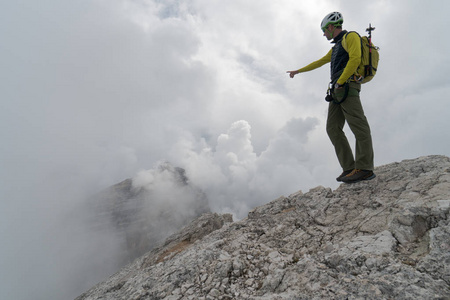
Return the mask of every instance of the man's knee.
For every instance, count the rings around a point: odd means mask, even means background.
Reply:
[[[342,129],[338,126],[333,124],[327,124],[326,129],[326,131],[329,137],[332,141],[338,139],[343,136],[345,136],[345,134]]]

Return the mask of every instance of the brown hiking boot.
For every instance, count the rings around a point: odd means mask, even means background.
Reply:
[[[352,172],[354,170],[346,170],[348,171],[344,171],[335,179],[339,182],[341,182],[344,177]]]
[[[374,171],[368,170],[354,169],[352,172],[342,178],[341,179],[342,182],[349,183],[355,183],[364,180],[370,180],[376,177],[376,175],[372,172]]]

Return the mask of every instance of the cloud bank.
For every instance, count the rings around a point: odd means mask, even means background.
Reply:
[[[234,214],[238,219],[243,218],[250,209],[284,194],[289,191],[294,192],[302,185],[306,186],[313,182],[308,162],[310,155],[304,147],[308,140],[307,134],[318,124],[317,119],[309,118],[304,120],[299,118],[290,120],[270,141],[266,149],[259,154],[255,152],[251,138],[251,126],[247,121],[241,120],[233,123],[226,133],[219,135],[216,146],[212,148],[203,139],[198,146],[194,141],[188,139],[181,141],[176,145],[171,153],[173,157],[178,157],[177,162],[185,167],[190,180],[206,192],[210,200],[213,211],[229,212]]]

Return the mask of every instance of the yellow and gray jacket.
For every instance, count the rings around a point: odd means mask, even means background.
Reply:
[[[300,73],[310,71],[318,68],[327,63],[331,63],[331,81],[333,84],[337,82],[338,84],[343,85],[352,75],[356,74],[357,69],[361,61],[361,40],[359,36],[356,32],[351,32],[347,34],[347,31],[342,31],[339,35],[334,38],[333,43],[336,43],[325,56],[318,60],[313,62],[297,71]]]

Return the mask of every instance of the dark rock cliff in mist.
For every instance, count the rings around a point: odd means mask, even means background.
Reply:
[[[139,258],[105,281],[95,286],[76,299],[305,299],[450,299],[450,158],[442,156],[429,156],[376,167],[377,177],[373,180],[349,185],[343,184],[335,190],[318,186],[306,193],[299,192],[286,197],[282,197],[249,212],[248,217],[240,221],[233,222],[230,215],[205,214],[168,239],[159,246]]]
[[[179,230],[185,225],[202,214],[210,211],[207,197],[201,190],[190,184],[184,169],[173,166],[166,162],[161,164],[154,170],[150,170],[148,174],[144,174],[133,179],[129,179],[112,186],[96,195],[91,199],[90,204],[93,212],[91,225],[94,230],[100,231],[104,230],[111,234],[115,234],[121,242],[122,254],[117,257],[117,265],[122,266],[152,249],[170,235]]]

